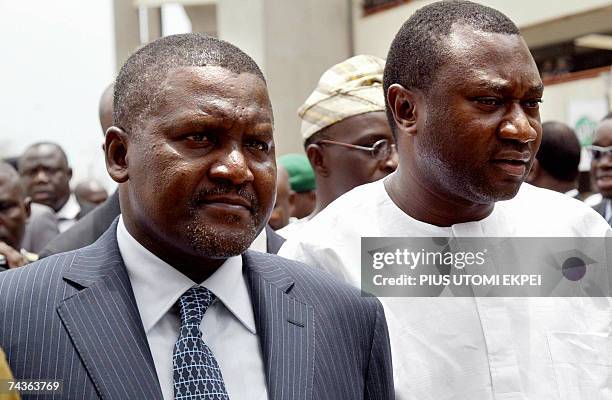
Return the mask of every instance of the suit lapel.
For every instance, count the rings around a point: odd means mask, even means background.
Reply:
[[[101,398],[105,399],[132,398],[163,399],[153,361],[126,270],[119,252],[116,240],[116,220],[111,227],[95,244],[80,251],[64,276],[65,280],[81,290],[66,299],[56,309]]]
[[[261,342],[264,362],[266,372],[268,393],[271,400],[308,400],[312,398],[315,352],[314,308],[299,301],[289,295],[294,283],[276,258],[247,251],[243,256],[244,267],[252,299],[257,331]]]

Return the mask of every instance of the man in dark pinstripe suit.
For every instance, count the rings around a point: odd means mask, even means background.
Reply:
[[[115,84],[114,126],[107,131],[105,147],[108,172],[120,185],[121,215],[103,236],[91,246],[49,257],[33,265],[0,275],[0,342],[17,379],[62,379],[62,392],[44,398],[94,399],[173,399],[190,394],[202,399],[393,399],[393,386],[387,328],[381,303],[299,263],[266,254],[245,251],[266,223],[273,206],[276,174],[272,111],[263,75],[252,59],[231,44],[197,34],[165,37],[138,50],[124,65]],[[213,378],[217,398],[208,393]],[[195,362],[193,354],[201,354],[204,361]],[[24,393],[25,399],[38,396]]]

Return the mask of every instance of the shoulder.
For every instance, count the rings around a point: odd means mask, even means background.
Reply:
[[[118,195],[116,191],[102,204],[89,213],[67,230],[57,236],[46,245],[39,255],[42,258],[55,254],[80,248],[91,244],[97,240],[110,226],[120,213]]]
[[[291,295],[304,302],[318,308],[323,307],[347,307],[366,308],[373,311],[381,307],[379,301],[374,297],[362,295],[361,290],[340,281],[325,271],[310,266],[298,261],[291,260],[275,255],[250,251],[245,254],[250,269],[261,275],[264,280],[272,281],[277,277],[285,275],[293,284]]]
[[[356,234],[373,233],[369,231],[376,226],[372,223],[376,213],[384,212],[389,205],[390,200],[385,190],[382,180],[375,182],[359,186],[341,196],[308,221],[302,224],[299,229],[299,234],[291,235],[286,242],[287,247],[302,243],[308,243],[314,245],[318,243],[325,246],[346,241],[347,237]]]
[[[609,230],[609,225],[596,211],[581,201],[561,193],[537,187],[524,183],[515,198],[510,200],[499,203],[503,208],[523,218],[534,226],[538,224],[545,224],[555,228],[562,237],[564,232],[578,236],[600,236]]]
[[[342,281],[355,284],[359,284],[358,273],[358,267],[352,268],[352,264],[359,266],[359,253],[358,248],[361,236],[380,236],[381,223],[379,218],[386,218],[393,213],[395,207],[386,193],[382,180],[357,187],[337,199],[313,218],[302,226],[297,234],[290,236],[280,250],[278,255],[303,262],[310,266],[327,271]]]
[[[4,294],[11,290],[18,289],[24,285],[41,287],[47,286],[61,278],[62,274],[74,261],[77,251],[67,252],[45,258],[19,268],[8,270],[0,274],[0,288],[2,288],[2,293]],[[5,298],[10,296],[0,296],[0,297]]]
[[[45,205],[37,203],[32,202],[31,205],[31,217],[48,218],[55,220],[56,220],[56,216],[54,210],[49,207]]]

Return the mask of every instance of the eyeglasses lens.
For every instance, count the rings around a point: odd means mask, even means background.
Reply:
[[[375,159],[380,160],[386,159],[389,156],[390,152],[390,147],[389,142],[385,139],[383,139],[378,141],[373,145],[372,150],[372,154]]]
[[[590,151],[591,156],[593,160],[600,160],[607,154],[611,154],[612,152],[612,147],[608,147],[602,150],[594,148],[589,149]]]

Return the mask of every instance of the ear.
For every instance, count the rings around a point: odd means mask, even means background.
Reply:
[[[323,149],[320,145],[316,144],[310,144],[306,149],[306,154],[314,171],[321,176],[325,177],[329,176],[330,172],[329,168],[326,163],[325,155]]]
[[[67,172],[68,180],[71,180],[72,178],[73,173],[72,168],[68,168]]]
[[[531,168],[531,169],[527,176],[526,181],[526,182],[531,184],[536,181],[539,177],[541,173],[541,168],[539,165],[539,161],[535,158]]]
[[[125,131],[118,127],[112,126],[107,131],[104,146],[107,171],[113,180],[118,183],[126,182],[129,178],[128,173],[128,160],[127,153],[129,140]]]
[[[31,198],[28,196],[24,198],[24,206],[26,214],[27,219],[29,219],[31,215]]]
[[[288,202],[290,209],[291,213],[293,210],[293,208],[295,204],[296,194],[293,190],[290,190],[290,192],[288,198]]]
[[[387,99],[389,107],[392,112],[397,129],[401,132],[412,136],[417,134],[416,124],[417,120],[417,109],[416,105],[418,98],[416,93],[403,87],[401,84],[392,84],[387,91]]]

